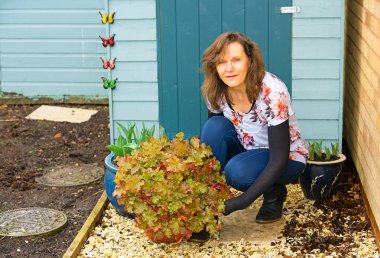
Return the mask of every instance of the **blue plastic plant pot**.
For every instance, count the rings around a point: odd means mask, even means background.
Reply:
[[[307,161],[307,163],[304,172],[300,176],[299,181],[303,192],[306,198],[313,200],[322,200],[330,197],[335,191],[335,184],[343,168],[343,164],[346,159],[345,155],[339,153],[339,159],[337,160],[324,162],[312,161]]]
[[[105,167],[106,169],[104,179],[104,185],[108,199],[115,209],[120,215],[125,216],[132,218],[134,218],[134,214],[127,213],[124,209],[124,205],[119,205],[117,201],[117,198],[112,196],[114,190],[116,185],[114,181],[116,173],[118,169],[119,168],[112,163],[112,162],[114,155],[114,153],[110,153],[105,159]]]

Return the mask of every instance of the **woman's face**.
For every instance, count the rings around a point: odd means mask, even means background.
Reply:
[[[229,44],[226,48],[225,52],[220,56],[216,64],[216,68],[219,76],[225,84],[232,88],[241,88],[241,87],[245,88],[245,79],[248,71],[249,65],[249,59],[244,50],[243,46],[238,42],[234,42]]]

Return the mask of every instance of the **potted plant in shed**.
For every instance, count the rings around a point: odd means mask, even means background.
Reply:
[[[302,190],[306,198],[314,200],[322,200],[331,196],[335,190],[334,186],[342,170],[344,161],[346,160],[346,156],[338,152],[339,148],[338,143],[331,144],[331,151],[329,147],[323,148],[322,145],[322,141],[315,141],[312,143],[309,142],[308,151],[309,149],[309,158],[306,165],[305,170],[301,175],[299,179]]]
[[[109,145],[105,147],[112,152],[105,158],[105,167],[106,169],[104,179],[104,184],[108,199],[118,213],[124,216],[133,217],[133,215],[126,212],[123,205],[119,205],[116,198],[112,196],[112,194],[115,188],[115,184],[114,180],[118,167],[116,164],[116,157],[123,157],[126,155],[130,155],[132,151],[139,148],[141,142],[145,141],[147,137],[152,137],[155,130],[155,126],[152,126],[150,129],[146,128],[144,124],[140,133],[135,124],[129,123],[127,127],[117,122],[119,135],[114,145]],[[160,132],[163,133],[163,128]]]
[[[148,237],[155,242],[178,242],[184,239],[189,239],[193,232],[199,232],[205,228],[210,234],[214,234],[218,228],[218,222],[216,216],[221,216],[224,209],[224,201],[232,196],[224,178],[220,173],[220,164],[212,154],[211,147],[201,144],[198,138],[194,137],[189,140],[183,138],[184,133],[178,133],[175,138],[171,140],[165,136],[157,138],[149,138],[140,144],[141,148],[133,151],[131,155],[117,158],[119,167],[115,179],[116,186],[114,193],[120,205],[124,205],[127,212],[135,214],[135,221],[138,227],[144,230]]]

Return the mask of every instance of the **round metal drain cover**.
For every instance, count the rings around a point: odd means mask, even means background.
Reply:
[[[66,226],[67,222],[67,218],[65,214],[59,211],[47,208],[30,207],[32,208],[26,208],[11,210],[0,213],[0,235],[5,236],[23,236],[46,235],[51,235],[55,234],[59,232]]]
[[[104,168],[100,168],[95,164],[83,164],[76,166],[77,165],[61,166],[57,167],[48,172],[41,177],[36,178],[36,181],[39,183],[50,186],[56,186],[60,187],[67,186],[75,186],[88,184],[101,178],[104,174]]]

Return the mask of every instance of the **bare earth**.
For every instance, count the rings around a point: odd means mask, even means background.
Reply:
[[[41,176],[46,171],[59,165],[76,165],[97,163],[99,167],[104,167],[104,159],[108,152],[104,147],[109,144],[109,119],[107,106],[79,106],[71,105],[66,107],[96,109],[100,111],[88,121],[78,124],[63,122],[56,122],[32,120],[25,119],[26,116],[39,107],[39,105],[0,105],[0,212],[13,209],[29,207],[44,207],[63,211],[68,218],[68,225],[63,231],[54,236],[13,238],[0,236],[0,257],[62,257],[101,195],[103,190],[103,181],[99,180],[88,185],[73,187],[51,187],[40,185],[35,181],[35,177]],[[61,137],[57,137],[57,133],[61,133]]]

